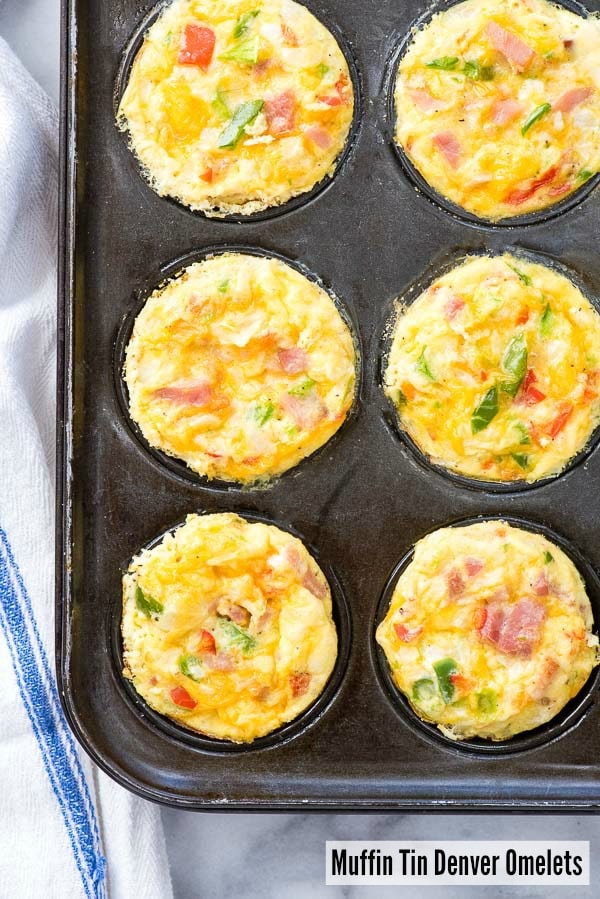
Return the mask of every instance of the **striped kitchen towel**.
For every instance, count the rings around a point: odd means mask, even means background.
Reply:
[[[53,670],[53,601],[56,243],[57,179],[57,116],[54,107],[0,38],[0,896],[12,899],[76,899],[108,896],[112,899],[169,899],[172,895],[159,809],[131,795],[98,771],[78,749],[61,712]]]

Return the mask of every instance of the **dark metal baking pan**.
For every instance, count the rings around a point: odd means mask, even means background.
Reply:
[[[600,491],[600,452],[596,448],[568,473],[532,490],[503,493],[465,487],[421,464],[387,427],[379,373],[382,327],[393,301],[441,259],[478,250],[501,251],[508,245],[553,257],[583,277],[592,294],[600,294],[600,258],[595,251],[600,225],[600,191],[556,216],[528,225],[494,229],[465,221],[426,199],[407,176],[389,140],[385,83],[386,64],[414,22],[427,11],[418,0],[311,0],[306,4],[327,23],[335,23],[348,42],[361,74],[362,118],[354,147],[326,190],[272,219],[229,222],[208,219],[156,196],[139,175],[114,120],[114,84],[131,36],[153,5],[135,0],[63,0],[63,37],[61,260],[59,279],[59,350],[57,520],[57,669],[62,702],[74,732],[95,761],[116,780],[146,798],[184,808],[280,810],[594,810],[600,808],[600,716],[595,675],[569,725],[522,750],[504,753],[448,748],[406,715],[382,684],[372,641],[374,620],[390,573],[420,537],[434,528],[481,515],[511,516],[557,532],[592,569],[600,567],[600,527],[596,501]],[[280,254],[310,269],[339,296],[358,328],[362,346],[363,377],[358,413],[332,442],[302,465],[301,475],[280,478],[267,490],[225,491],[185,478],[156,462],[132,432],[123,416],[114,377],[115,335],[153,271],[184,254],[239,244]],[[236,753],[214,752],[153,720],[122,685],[114,643],[122,563],[188,512],[232,510],[263,516],[296,530],[339,577],[352,619],[348,658],[335,694],[307,727],[293,728],[288,740]]]

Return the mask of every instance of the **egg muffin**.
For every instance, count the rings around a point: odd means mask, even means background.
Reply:
[[[586,297],[567,277],[544,265],[505,253],[501,256],[473,256],[434,281],[396,320],[384,378],[384,391],[396,406],[400,424],[420,449],[435,464],[470,478],[501,482],[524,481],[533,482],[559,473],[588,443],[600,420],[600,317]]]
[[[310,190],[333,172],[347,141],[354,113],[354,94],[348,64],[335,38],[303,5],[287,0],[174,0],[150,27],[136,56],[118,110],[118,126],[129,133],[130,144],[155,192],[210,215],[251,214],[279,205]]]
[[[400,60],[395,87],[395,140],[425,180],[441,195],[478,217],[495,221],[534,212],[553,205],[578,189],[600,169],[600,67],[600,20],[595,16],[584,17],[544,0],[466,0],[434,16],[429,23],[414,33],[407,51]]]
[[[437,530],[416,543],[413,559],[397,581],[387,614],[377,629],[377,639],[390,665],[393,681],[422,720],[435,723],[446,736],[458,740],[477,737],[501,741],[550,721],[581,689],[598,661],[598,638],[592,633],[593,615],[582,578],[566,554],[541,534],[529,532],[497,520]]]
[[[330,589],[324,574],[300,540],[272,525],[248,521],[233,513],[189,515],[184,524],[165,536],[159,544],[136,555],[123,578],[123,607],[122,626],[124,674],[152,708],[183,726],[210,737],[248,743],[271,732],[300,715],[322,693],[337,659],[337,640]]]
[[[223,253],[193,264],[150,296],[136,319],[126,351],[124,373],[129,395],[130,414],[151,446],[180,459],[199,475],[246,484],[271,478],[294,466],[321,446],[341,427],[354,400],[357,361],[352,335],[327,291],[282,260],[239,253]]]

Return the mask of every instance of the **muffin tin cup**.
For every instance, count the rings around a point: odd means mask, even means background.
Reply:
[[[467,257],[480,256],[500,256],[507,252],[526,262],[544,265],[572,282],[583,293],[600,317],[600,297],[596,295],[583,277],[554,258],[521,246],[508,245],[496,250],[485,248],[467,251],[456,249],[447,254],[439,264],[431,267],[405,288],[403,292],[387,306],[381,330],[378,377],[383,401],[382,416],[385,425],[395,440],[408,449],[418,464],[427,472],[433,472],[463,489],[501,495],[520,493],[539,489],[553,483],[562,478],[584,463],[596,449],[600,440],[600,420],[584,446],[556,473],[531,482],[522,479],[508,482],[479,479],[462,474],[433,461],[421,449],[404,427],[394,403],[384,392],[385,372],[393,339],[396,323],[406,309],[436,280],[461,264]]]
[[[208,247],[187,253],[161,266],[158,271],[151,274],[136,292],[131,310],[121,319],[114,341],[113,364],[113,378],[120,412],[128,430],[148,457],[168,473],[204,489],[222,492],[251,492],[268,490],[282,480],[305,476],[312,462],[320,457],[324,452],[329,451],[357,418],[360,412],[362,388],[362,353],[358,326],[352,313],[342,300],[302,263],[287,258],[280,254],[254,246],[236,245],[221,245]],[[130,416],[128,390],[123,373],[127,349],[137,317],[153,292],[165,286],[167,282],[177,277],[193,264],[225,253],[236,253],[277,260],[284,263],[324,290],[332,301],[351,334],[356,360],[356,378],[353,402],[343,422],[336,432],[321,446],[287,470],[269,479],[246,483],[231,481],[216,477],[211,479],[196,472],[180,459],[152,446],[145,437],[140,427]]]
[[[249,214],[237,213],[223,214],[219,213],[209,214],[202,210],[194,210],[184,202],[170,195],[156,195],[166,202],[192,215],[207,218],[213,221],[237,224],[258,223],[287,214],[315,200],[329,189],[338,176],[342,174],[354,150],[359,137],[363,114],[363,93],[361,76],[351,46],[336,23],[310,2],[299,1],[330,33],[338,45],[346,61],[353,88],[354,98],[353,117],[344,147],[335,161],[333,171],[318,182],[310,189],[290,198],[285,202]],[[121,100],[126,88],[133,63],[147,32],[173,0],[159,0],[138,23],[127,44],[118,69],[113,90],[113,106],[115,121]],[[118,129],[127,149],[132,169],[148,188],[155,193],[149,174],[130,145],[128,132]]]
[[[394,682],[390,666],[384,651],[376,640],[376,630],[388,611],[397,582],[414,558],[414,545],[393,568],[378,603],[371,635],[371,657],[382,691],[400,718],[403,726],[408,726],[423,739],[453,753],[503,758],[531,752],[557,740],[575,728],[592,709],[597,699],[597,693],[600,682],[600,667],[596,667],[578,693],[552,719],[534,729],[517,734],[509,739],[497,741],[481,738],[454,740],[444,735],[435,724],[421,718]],[[573,544],[547,526],[510,515],[495,514],[478,516],[449,522],[432,528],[428,533],[432,533],[446,527],[458,528],[489,521],[502,522],[545,537],[560,548],[573,563],[583,579],[592,608],[594,620],[593,632],[597,634],[600,617],[600,577],[593,567]]]
[[[350,611],[340,580],[330,565],[320,560],[318,550],[306,542],[302,535],[289,526],[252,511],[238,511],[239,516],[248,521],[272,525],[300,540],[323,571],[331,591],[333,620],[336,627],[338,642],[338,651],[333,669],[321,693],[300,715],[269,733],[248,743],[241,743],[209,736],[189,728],[154,710],[135,689],[132,682],[123,675],[123,644],[121,632],[122,600],[121,595],[108,604],[106,625],[114,678],[118,689],[126,703],[143,724],[156,735],[205,754],[216,755],[232,755],[276,748],[303,734],[320,721],[335,700],[344,677],[350,656],[352,626]],[[134,555],[122,568],[123,575],[127,572],[130,563],[142,550],[150,550],[159,545],[166,535],[175,531],[185,523],[185,519],[168,527],[144,546],[137,550]],[[197,514],[217,514],[199,510]]]
[[[418,192],[437,208],[470,227],[490,231],[500,231],[546,223],[576,208],[589,197],[600,182],[599,172],[562,200],[539,210],[496,220],[476,215],[447,198],[430,184],[411,160],[407,152],[395,141],[396,112],[394,96],[398,69],[413,40],[414,32],[428,25],[434,16],[457,5],[463,0],[441,0],[431,6],[415,20],[410,28],[399,36],[385,66],[383,82],[383,92],[385,99],[385,117],[384,126],[385,136],[405,175]],[[589,16],[589,11],[575,0],[551,0],[551,2],[585,18]]]

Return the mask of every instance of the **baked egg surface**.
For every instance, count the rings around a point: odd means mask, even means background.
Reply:
[[[124,674],[151,708],[185,727],[218,739],[249,743],[299,716],[321,694],[333,669],[337,654],[337,635],[332,616],[331,592],[324,574],[300,540],[274,526],[246,520],[233,513],[189,515],[184,524],[162,538],[159,544],[135,556],[123,578],[123,606],[122,625]]]
[[[343,423],[354,401],[357,359],[352,334],[328,293],[312,280],[279,259],[240,253],[222,253],[193,264],[151,295],[137,317],[126,351],[124,374],[128,390],[130,414],[151,446],[182,460],[199,475],[244,483],[265,481],[289,469],[327,442]]]
[[[410,306],[399,308],[384,375],[384,390],[396,408],[401,426],[431,462],[470,478],[502,482],[523,480],[531,482],[559,473],[588,443],[600,419],[600,317],[588,299],[571,280],[553,268],[509,254],[498,256],[472,256],[433,282]]]
[[[598,661],[598,638],[592,633],[593,615],[583,582],[573,563],[560,548],[542,536],[497,520],[440,529],[420,540],[415,546],[413,559],[397,581],[386,617],[377,628],[377,639],[387,658],[394,682],[420,718],[436,724],[445,735],[455,740],[477,737],[501,741],[550,721],[581,689]]]
[[[480,218],[498,220],[538,211],[559,202],[580,187],[600,170],[600,18],[594,14],[584,17],[545,0],[467,0],[435,15],[428,24],[413,33],[410,45],[400,61],[395,88],[395,140],[425,180],[441,195]]]
[[[251,214],[282,203],[309,190],[332,173],[348,139],[354,111],[354,93],[347,62],[335,38],[303,5],[287,0],[174,0],[148,29],[131,69],[117,115],[119,127],[128,132],[130,143],[154,191],[210,215]]]

